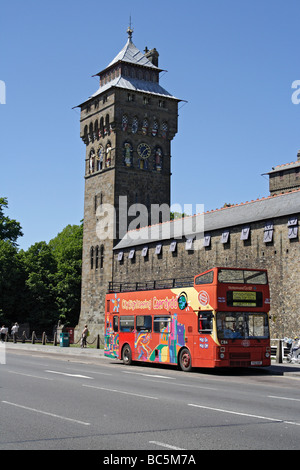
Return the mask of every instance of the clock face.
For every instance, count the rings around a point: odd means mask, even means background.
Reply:
[[[146,159],[150,156],[151,152],[151,149],[149,145],[145,143],[141,143],[140,145],[139,143],[137,150],[138,154],[141,158]]]

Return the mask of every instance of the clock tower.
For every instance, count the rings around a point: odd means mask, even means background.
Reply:
[[[93,336],[99,333],[103,339],[104,307],[108,283],[113,280],[113,247],[125,234],[128,228],[138,228],[139,224],[130,227],[130,223],[138,219],[137,204],[142,204],[147,214],[147,219],[139,219],[140,226],[165,220],[170,214],[165,212],[161,220],[151,220],[151,205],[170,205],[171,141],[177,132],[178,104],[179,100],[159,85],[159,75],[162,70],[158,66],[158,53],[156,49],[141,51],[132,43],[132,28],[127,28],[128,40],[123,48],[104,70],[96,74],[100,80],[99,88],[91,97],[81,104],[80,135],[86,147],[85,166],[85,187],[82,278],[81,310],[77,333],[81,333],[83,325],[87,323]],[[110,231],[99,230],[99,224],[110,219]],[[114,211],[106,210],[113,207]]]

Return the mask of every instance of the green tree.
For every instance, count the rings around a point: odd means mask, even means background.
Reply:
[[[58,321],[58,314],[55,301],[55,275],[57,267],[56,261],[50,248],[46,242],[38,242],[33,245],[26,251],[21,250],[20,253],[26,274],[24,301],[26,306],[27,314],[26,320],[30,323],[32,329],[39,332],[49,329],[55,325]]]
[[[20,223],[15,220],[8,217],[4,215],[4,210],[8,208],[8,200],[4,197],[0,197],[0,240],[9,241],[13,245],[17,245],[16,242],[17,238],[23,235]]]
[[[23,235],[19,222],[6,216],[4,212],[8,207],[8,200],[4,197],[0,197],[0,321],[9,327],[13,322],[21,320],[23,309],[23,292],[25,275],[18,252],[16,240]]]
[[[17,321],[22,322],[24,311],[24,296],[25,272],[17,248],[9,240],[0,240],[0,322],[8,326]]]
[[[56,303],[58,310],[60,319],[64,324],[68,324],[73,326],[77,325],[80,312],[81,290],[82,247],[83,229],[83,224],[79,225],[67,225],[62,232],[49,242],[49,246],[56,262],[57,268],[54,277],[54,290],[56,298]]]

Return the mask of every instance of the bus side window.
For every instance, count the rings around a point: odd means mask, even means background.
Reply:
[[[121,316],[120,319],[120,331],[123,332],[130,332],[134,330],[134,316]]]
[[[199,311],[198,316],[198,329],[199,333],[206,334],[210,334],[212,333],[212,329],[213,323],[212,325],[213,313],[210,311]]]
[[[151,332],[152,330],[152,318],[150,315],[140,316],[138,315],[136,318],[136,329],[138,332],[142,331],[147,332]]]
[[[161,316],[163,317],[154,317],[154,332],[161,333],[170,333],[171,331],[171,318],[169,317],[165,317]]]
[[[114,332],[118,332],[118,328],[119,330],[118,325],[119,321],[118,320],[118,316],[114,316],[113,319],[113,330]]]

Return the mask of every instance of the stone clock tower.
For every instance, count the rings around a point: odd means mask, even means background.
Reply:
[[[92,337],[99,333],[103,337],[105,295],[107,291],[109,281],[113,281],[113,247],[128,229],[119,220],[131,222],[135,204],[143,204],[150,213],[152,204],[166,204],[170,206],[170,178],[171,174],[170,161],[171,156],[170,143],[177,132],[178,100],[159,85],[159,75],[162,70],[158,66],[158,52],[154,49],[142,52],[132,43],[132,29],[128,28],[128,40],[124,47],[105,69],[98,73],[100,84],[98,91],[81,105],[80,135],[86,146],[83,251],[81,311],[77,334],[80,334],[84,323],[88,324]],[[105,218],[110,217],[114,236],[102,236],[99,227],[102,210],[107,204],[115,209],[115,218],[111,212],[105,213]],[[147,226],[150,222],[150,218],[146,222]]]

